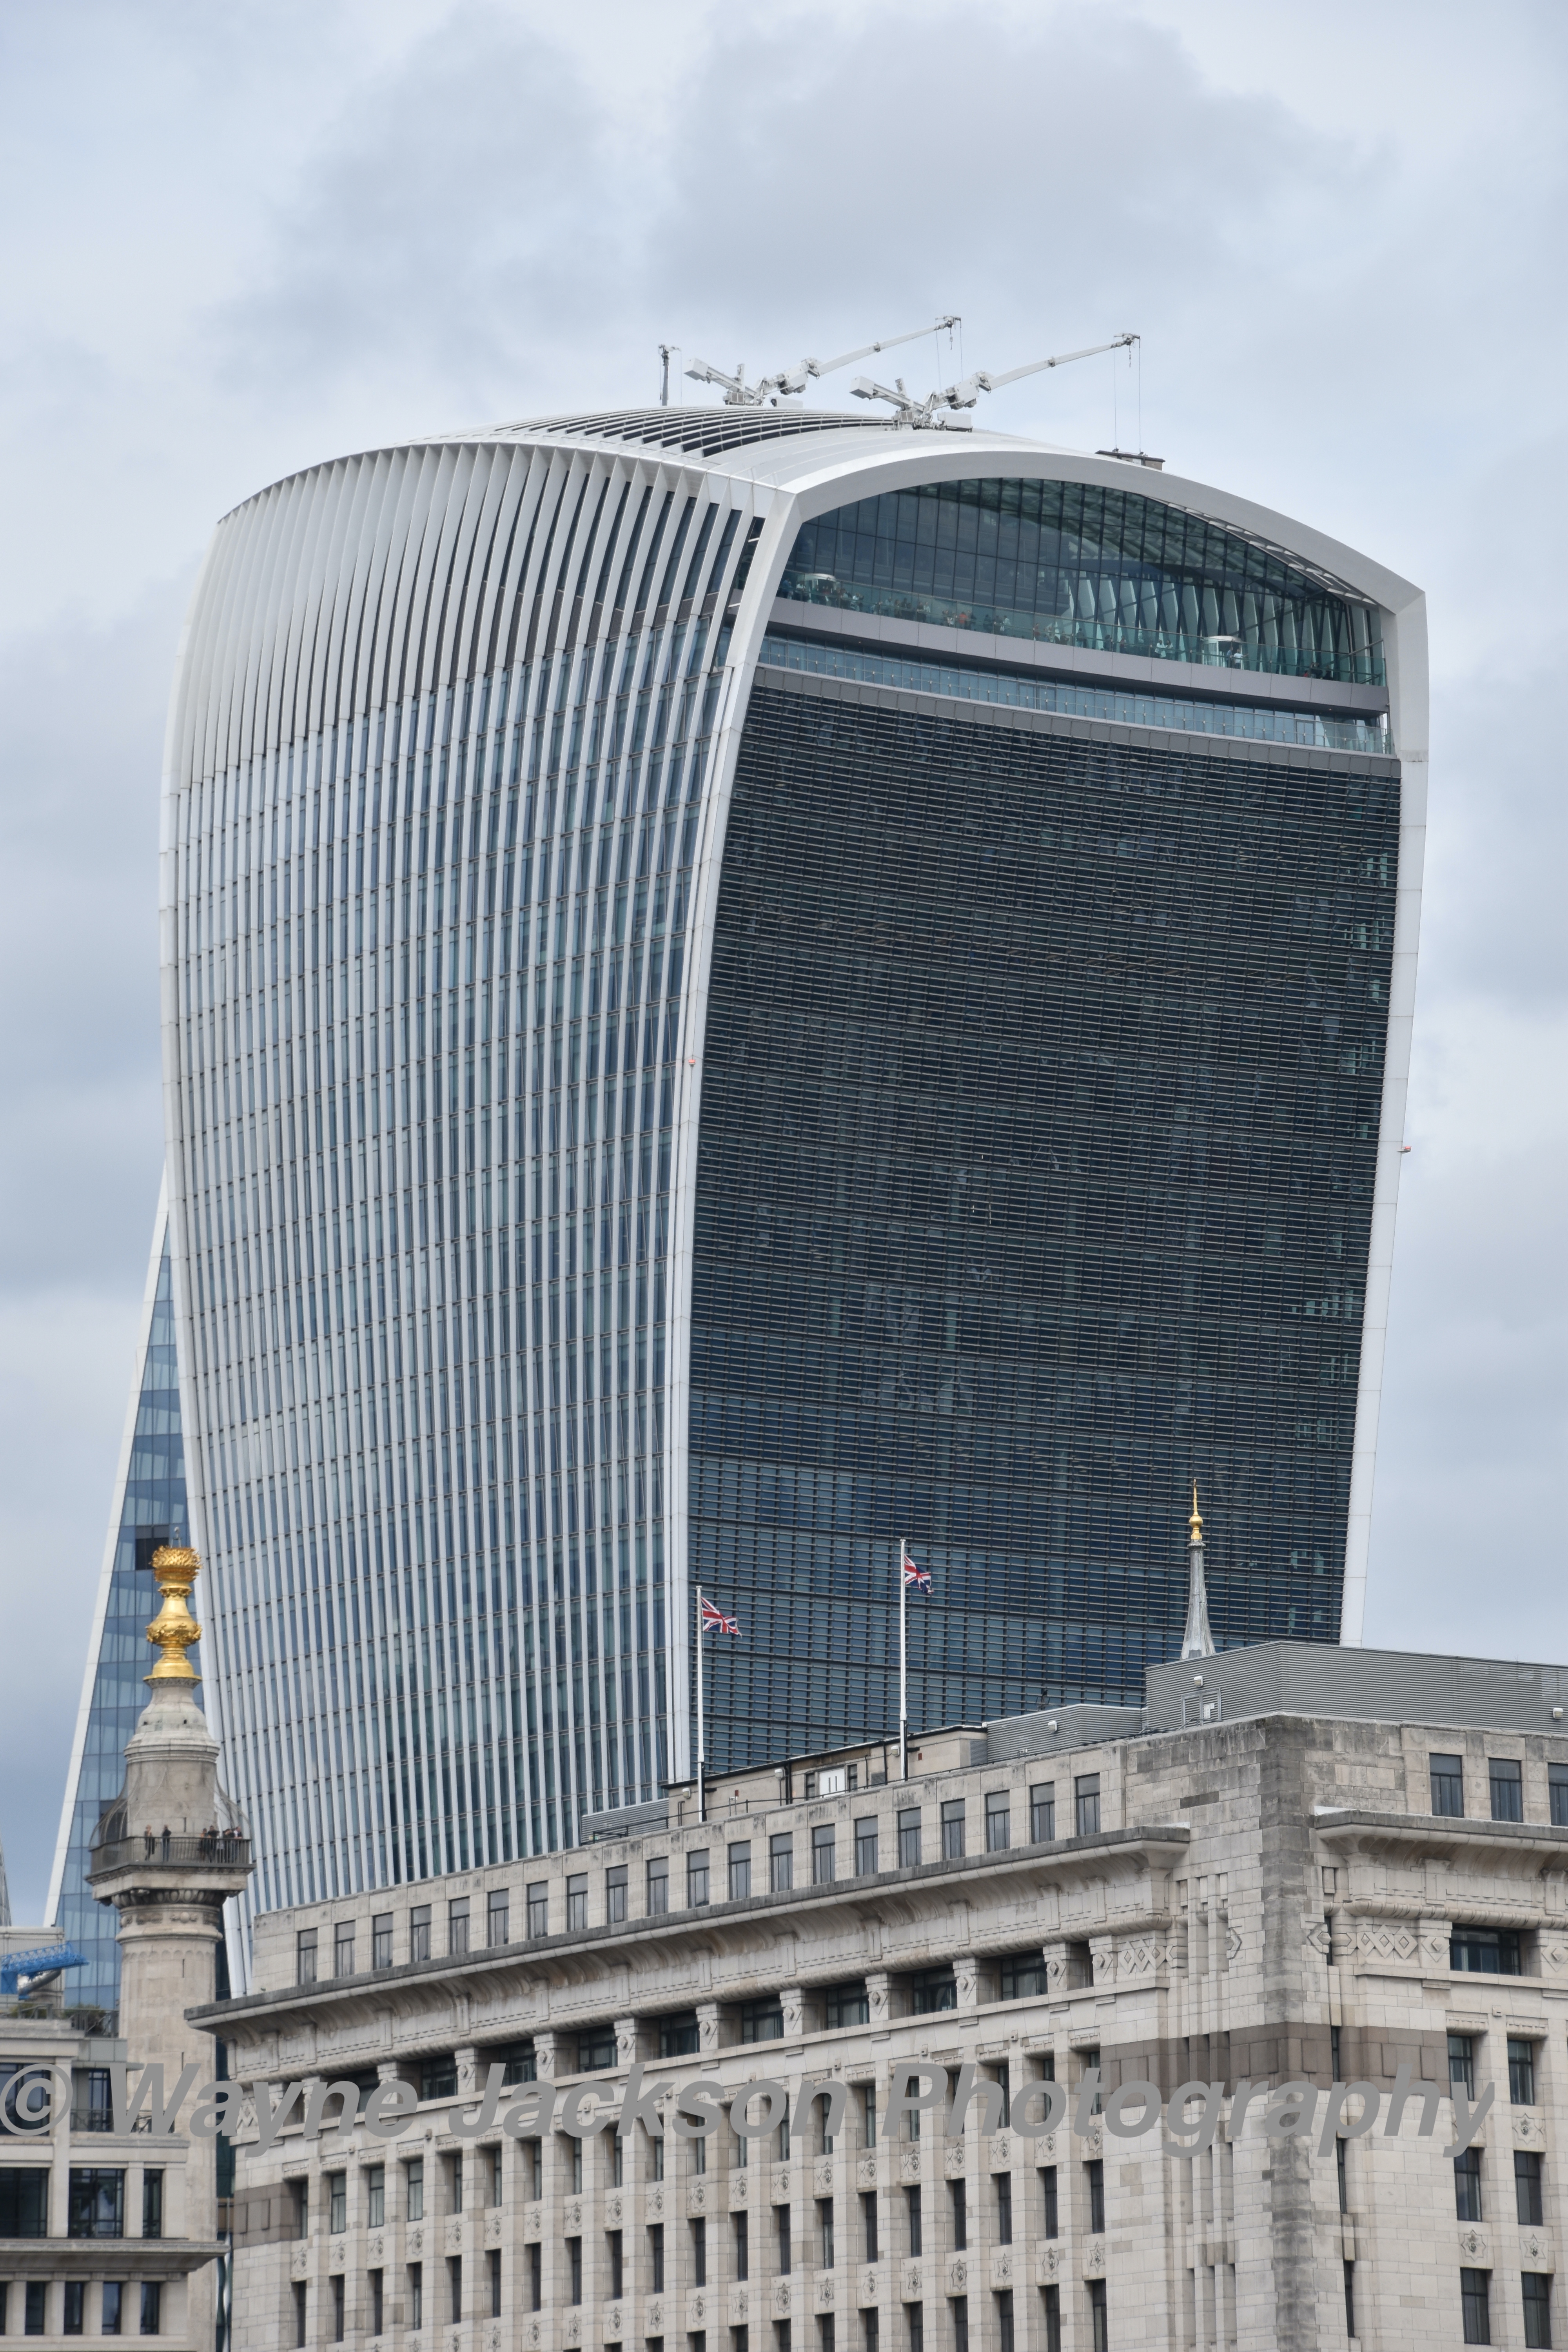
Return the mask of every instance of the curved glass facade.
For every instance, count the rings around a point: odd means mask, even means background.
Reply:
[[[847,505],[805,524],[796,538],[778,593],[784,597],[855,611],[1098,650],[1342,682],[1380,684],[1384,675],[1378,610],[1339,584],[1215,522],[1136,493],[1074,483],[994,478],[921,485]]]
[[[691,1571],[741,1615],[748,1637],[713,1660],[709,1737],[715,1767],[845,1741],[895,1719],[897,1538],[935,1573],[934,1597],[911,1603],[911,1722],[936,1726],[1071,1698],[1138,1699],[1145,1664],[1179,1648],[1186,1598],[1181,1531],[1194,1475],[1215,1529],[1208,1596],[1217,1642],[1337,1638],[1394,914],[1399,786],[1353,761],[1234,749],[1114,747],[1061,722],[937,719],[813,679],[787,691],[764,673],[752,691],[727,838],[709,1002],[692,1297],[690,1486]]]

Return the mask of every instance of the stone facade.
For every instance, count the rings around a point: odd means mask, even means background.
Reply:
[[[402,2137],[287,2126],[269,2150],[238,2152],[236,2332],[238,2351],[342,2339],[402,2352],[1025,2352],[1376,2346],[1385,2352],[1460,2345],[1466,2286],[1499,2345],[1539,2340],[1542,2309],[1568,2341],[1555,2263],[1568,2212],[1556,2142],[1568,2118],[1568,1831],[1551,1768],[1568,1768],[1568,1736],[1271,1714],[1035,1753],[1016,1724],[923,1739],[900,1783],[879,1748],[718,1783],[700,1823],[689,1790],[673,1791],[667,1817],[564,1853],[262,1917],[255,1933],[256,1995],[199,2012],[244,2082],[409,2082],[418,2104]],[[730,2113],[705,2144],[635,2126],[624,2139],[503,2128],[525,2090],[509,2087],[489,2128],[476,2101],[493,2061],[517,2075],[619,2095],[636,2062],[650,2084],[716,2080],[726,2104],[752,2078],[846,2086],[843,2124],[824,2147],[821,2101],[789,2138],[742,2139]],[[1015,2105],[1001,2128],[976,2101],[962,2135],[889,2136],[879,2124],[895,2065],[915,2061],[997,2082]],[[1091,2065],[1104,2101],[1131,2081],[1224,2083],[1226,2126],[1204,2154],[1171,2154],[1161,2124],[1071,2107]],[[1310,2084],[1321,2109],[1334,2081],[1361,2080],[1383,2097],[1375,2132],[1345,2139],[1267,2136],[1237,2084]],[[1478,2134],[1479,2219],[1460,2219],[1449,2064],[1496,2095]],[[1060,2126],[1030,2138],[1019,2096],[1047,2075],[1071,2095]],[[1432,1755],[1462,1757],[1465,1818],[1434,1816]],[[1517,1766],[1520,1820],[1492,1820],[1492,1765]],[[1397,2137],[1383,2128],[1398,2083],[1409,2095]]]

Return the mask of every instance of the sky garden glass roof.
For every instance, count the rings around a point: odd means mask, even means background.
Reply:
[[[1136,493],[1084,484],[990,478],[925,484],[831,510],[800,530],[781,585],[781,596],[890,617],[973,629],[1037,642],[1363,685],[1384,680],[1379,613],[1335,581],[1237,531]]]

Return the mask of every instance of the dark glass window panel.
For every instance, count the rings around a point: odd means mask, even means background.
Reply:
[[[1481,2181],[1481,2153],[1477,2147],[1463,2150],[1455,2159],[1456,2217],[1460,2221],[1479,2221],[1484,2219]]]
[[[1519,1822],[1523,1820],[1521,1765],[1516,1761],[1492,1759],[1489,1760],[1489,1776],[1492,1820]]]
[[[1522,1972],[1521,1938],[1518,1931],[1481,1927],[1459,1927],[1453,1934],[1450,1946],[1450,1967],[1456,1972],[1473,1972],[1517,1976]]]
[[[1533,2105],[1536,2102],[1536,2046],[1531,2040],[1510,2036],[1508,2040],[1508,2063],[1510,2104],[1517,2105]]]
[[[1548,1768],[1550,1818],[1553,1825],[1568,1825],[1568,1764],[1551,1764]]]
[[[1429,1757],[1429,1768],[1432,1813],[1436,1816],[1461,1818],[1464,1812],[1462,1757],[1457,1755],[1434,1754]]]
[[[693,1272],[689,1480],[692,1570],[740,1609],[749,1637],[710,1661],[710,1748],[717,1771],[779,1752],[847,1746],[881,1716],[898,1635],[889,1563],[901,1530],[929,1528],[937,1591],[910,1608],[911,1722],[985,1720],[1053,1698],[1137,1700],[1147,1664],[1179,1648],[1187,1591],[1177,1511],[1194,1427],[1227,1492],[1234,1573],[1210,1570],[1210,1612],[1221,1646],[1282,1638],[1337,1639],[1396,877],[1398,786],[1345,759],[1160,751],[1092,741],[1064,722],[971,725],[759,686],[746,724],[721,881],[704,1069]],[[853,1658],[839,1638],[847,1601],[863,1632]]]

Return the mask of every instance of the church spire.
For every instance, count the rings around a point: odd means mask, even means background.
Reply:
[[[1189,1598],[1185,1630],[1181,1654],[1182,1661],[1214,1656],[1215,1650],[1209,1624],[1205,1585],[1203,1523],[1198,1507],[1197,1487],[1194,1480],[1193,1491],[1193,1506],[1189,1527]]]

